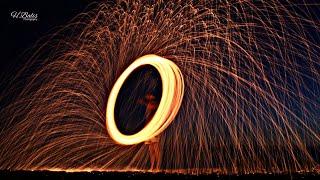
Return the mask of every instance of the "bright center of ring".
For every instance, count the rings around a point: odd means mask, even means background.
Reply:
[[[149,141],[153,138],[161,133],[172,122],[176,115],[181,105],[182,100],[184,92],[184,83],[182,74],[180,70],[176,64],[169,60],[156,55],[146,55],[139,58],[132,63],[120,76],[114,85],[109,96],[107,104],[106,115],[106,126],[109,134],[114,141],[120,144],[127,145],[137,144],[143,142]],[[117,126],[115,118],[115,110],[117,98],[121,88],[128,77],[133,71],[145,65],[151,65],[157,70],[160,75],[162,84],[162,94],[160,102],[157,109],[152,117],[145,126],[137,133],[128,135],[121,132]]]

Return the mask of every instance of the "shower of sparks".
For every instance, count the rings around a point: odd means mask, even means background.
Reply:
[[[254,1],[246,0],[203,1],[178,1],[174,3],[168,1],[120,0],[113,4],[94,4],[95,8],[78,16],[68,25],[37,46],[27,65],[18,72],[10,87],[1,95],[0,101],[6,105],[0,111],[0,169],[23,170],[42,170],[46,169],[79,171],[87,169],[101,171],[119,170],[124,171],[154,171],[196,173],[240,173],[313,171],[319,165],[320,143],[320,69],[319,54],[320,24],[314,9],[320,10],[320,4],[315,3],[269,0]],[[173,121],[181,97],[171,94],[168,100],[173,98],[176,103],[165,102],[175,107],[162,106],[161,112],[166,112],[166,108],[175,110],[167,114],[158,114],[170,117],[171,124],[161,132],[157,141],[157,160],[152,160],[152,145],[143,143],[126,146],[117,143],[107,134],[106,119],[112,120],[112,113],[106,112],[109,94],[119,78],[135,60],[148,54],[154,54],[171,61],[180,69],[184,84],[184,93],[180,108]],[[171,87],[172,81],[164,82],[163,73],[161,77],[164,88],[178,88],[179,84]],[[128,99],[127,106],[133,109],[138,105]],[[135,142],[140,142],[151,136],[154,132]],[[10,97],[10,104],[3,101]],[[147,80],[139,79],[136,84]]]

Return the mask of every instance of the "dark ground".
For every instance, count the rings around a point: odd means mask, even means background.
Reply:
[[[220,175],[216,174],[204,175],[190,175],[176,174],[154,173],[149,173],[127,172],[74,172],[70,173],[64,172],[40,171],[0,171],[0,179],[33,179],[37,178],[42,179],[154,179],[152,180],[159,179],[200,179],[223,180],[227,179],[229,180],[238,179],[236,180],[243,179],[260,179],[258,180],[267,179],[279,179],[283,180],[290,179],[294,180],[295,179],[315,179],[320,180],[320,174],[310,173],[305,174],[305,173],[301,174],[297,173],[293,174],[259,174],[237,175]]]

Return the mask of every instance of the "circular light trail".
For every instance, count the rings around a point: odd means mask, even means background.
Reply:
[[[139,58],[132,63],[120,76],[114,85],[109,96],[107,104],[106,113],[106,124],[107,130],[112,139],[116,142],[120,144],[126,145],[130,145],[148,141],[158,135],[172,122],[176,115],[180,107],[182,100],[184,92],[184,83],[182,74],[180,70],[176,64],[169,60],[156,55],[150,54]],[[156,68],[160,75],[162,83],[162,96],[158,107],[154,115],[144,128],[135,134],[131,135],[126,135],[121,133],[117,127],[114,116],[114,109],[118,94],[123,84],[127,78],[134,70],[144,65],[151,65]]]

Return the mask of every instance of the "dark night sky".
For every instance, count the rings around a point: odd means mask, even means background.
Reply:
[[[26,51],[34,45],[39,38],[44,36],[57,30],[57,27],[64,25],[79,13],[83,12],[92,1],[86,0],[69,1],[61,0],[50,1],[36,0],[30,0],[26,1],[16,0],[5,0],[0,2],[0,9],[1,29],[0,28],[1,43],[0,77],[4,78],[16,71],[18,67],[24,64],[26,59],[21,57]],[[29,13],[34,13],[38,15],[38,21],[24,21],[21,19],[14,19],[10,16],[12,11],[25,11]]]
[[[3,80],[9,80],[21,66],[25,64],[27,59],[22,56],[27,53],[29,49],[33,47],[39,38],[43,37],[58,30],[60,26],[64,26],[79,13],[84,12],[93,1],[87,0],[12,0],[0,0],[0,18],[1,22],[0,35],[1,50],[0,65],[0,96],[6,89],[6,83],[3,83]],[[25,11],[29,13],[34,13],[38,15],[38,21],[24,21],[21,19],[15,19],[11,17],[11,11]],[[318,32],[320,31],[313,29],[309,29],[310,33],[310,38],[315,44],[320,45],[320,38]],[[316,22],[320,23],[320,13],[319,6],[310,8]],[[319,4],[320,0],[313,0],[308,2],[316,1]]]
[[[29,0],[25,1],[19,0],[5,0],[0,2],[0,13],[1,26],[0,31],[1,47],[0,70],[0,79],[1,81],[10,79],[10,75],[13,75],[19,68],[25,64],[26,58],[23,58],[28,49],[32,48],[39,39],[44,36],[54,32],[60,28],[58,27],[66,24],[74,17],[78,14],[86,10],[93,1],[87,0],[56,0],[52,1],[36,0]],[[10,16],[12,11],[26,11],[29,13],[35,13],[39,16],[37,21],[24,21],[20,19],[14,19]],[[308,7],[309,11],[312,15],[315,22],[319,22],[320,13],[317,5]],[[315,34],[313,29],[309,30],[310,41],[312,38],[314,43],[318,44],[320,40],[319,34]],[[1,82],[0,87],[0,94],[5,88]],[[309,3],[318,2],[317,0],[310,0]]]
[[[62,26],[66,25],[70,20],[80,13],[86,11],[88,7],[94,1],[86,0],[56,0],[52,1],[38,0],[29,0],[25,1],[21,0],[5,0],[0,2],[0,12],[1,26],[0,31],[1,41],[0,76],[0,95],[6,90],[6,84],[4,80],[9,80],[14,75],[16,71],[26,63],[27,58],[23,57],[35,44],[40,38],[56,31]],[[29,13],[34,13],[38,15],[38,21],[24,21],[21,19],[15,19],[11,17],[11,11],[25,11]],[[312,19],[319,24],[320,18],[319,6],[314,6],[310,5],[308,8],[310,14],[312,14]],[[311,33],[308,34],[312,42],[319,45],[320,41],[318,30],[313,29],[309,29],[305,28]],[[311,4],[314,3],[320,3],[316,0],[311,0],[307,2]]]
[[[22,66],[26,64],[30,52],[32,52],[32,48],[40,38],[53,33],[66,24],[79,13],[86,11],[92,7],[92,1],[86,0],[78,0],[70,1],[62,0],[50,1],[32,0],[24,1],[14,0],[12,1],[2,1],[0,6],[1,10],[2,26],[0,35],[1,35],[2,56],[0,63],[0,94],[4,92],[8,91],[8,83],[5,81],[12,79],[14,75]],[[15,19],[10,15],[14,11],[19,11],[37,14],[39,20],[35,21],[25,21],[21,19]],[[2,102],[10,102],[11,97]],[[1,109],[2,104],[0,104]]]

